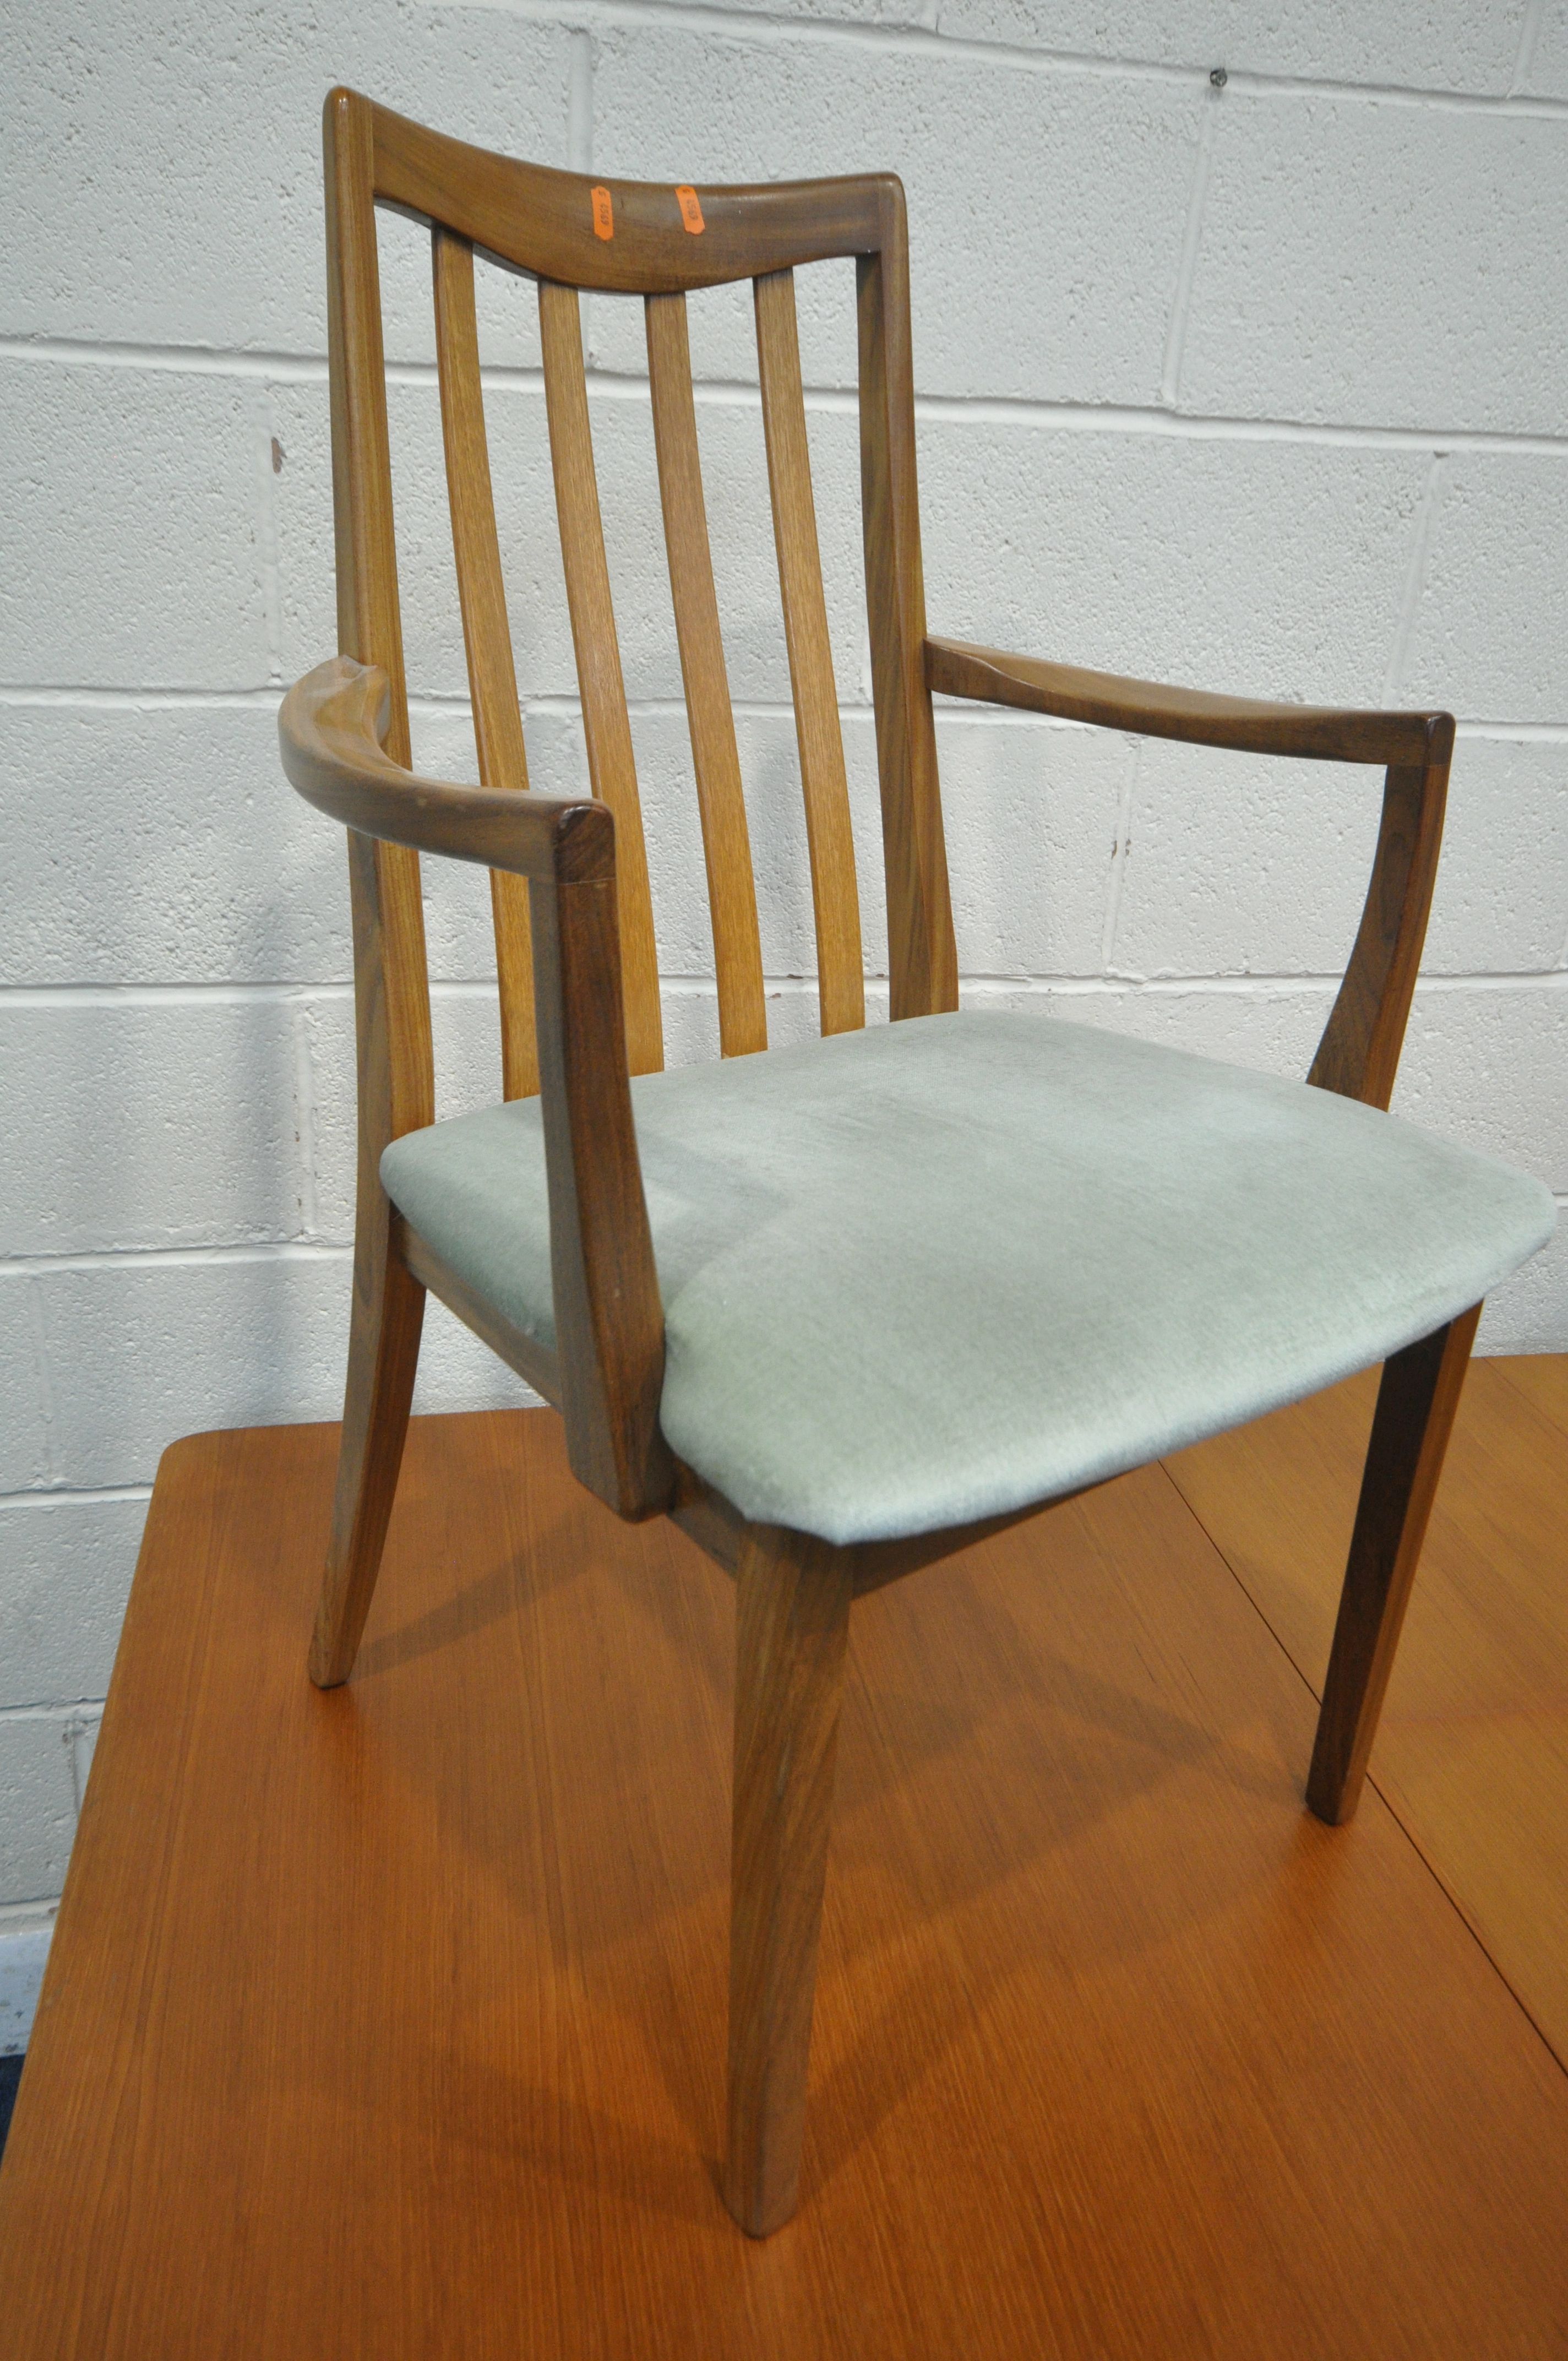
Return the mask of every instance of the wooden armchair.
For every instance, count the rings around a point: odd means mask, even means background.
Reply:
[[[621,1518],[669,1514],[738,1579],[727,2202],[746,2231],[765,2235],[795,2209],[841,1673],[854,1595],[1163,1453],[1383,1358],[1386,1364],[1307,1795],[1329,1822],[1352,1814],[1484,1291],[1549,1234],[1552,1202],[1534,1183],[1386,1116],[1428,913],[1453,729],[1445,713],[1342,713],[1168,690],[927,637],[921,571],[904,194],[891,175],[727,190],[590,181],[472,149],[338,89],[324,111],[339,653],[290,692],[280,723],[291,783],[349,830],[358,1038],[358,1202],[348,1377],[335,1506],[311,1675],[323,1687],[346,1680],[367,1612],[397,1483],[428,1288],[560,1410],[576,1475]],[[932,691],[1219,746],[1385,766],[1384,814],[1364,918],[1307,1087],[1047,1019],[960,1014],[932,721]],[[753,280],[761,394],[815,900],[822,1041],[769,1053],[748,836],[705,516],[686,328],[686,291]],[[579,326],[579,289],[643,296],[657,462],[710,896],[722,1060],[665,1075],[644,840],[600,523]],[[482,786],[441,784],[411,772],[373,216],[378,203],[430,224],[444,450]],[[538,280],[545,397],[592,797],[548,799],[529,786],[484,433],[474,297],[475,253]],[[865,1027],[860,919],[806,434],[792,273],[818,258],[857,258],[863,524],[889,919],[892,1025]],[[493,1108],[435,1126],[419,851],[491,869],[503,1037],[503,1095]]]

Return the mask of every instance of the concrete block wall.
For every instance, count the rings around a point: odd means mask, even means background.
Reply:
[[[19,2039],[68,1853],[150,1484],[164,1444],[202,1427],[335,1415],[341,1385],[350,1226],[352,1045],[346,891],[340,842],[283,786],[272,729],[280,687],[334,644],[318,111],[337,79],[467,138],[575,169],[696,181],[895,167],[909,189],[928,605],[934,628],[1114,669],[1299,698],[1442,700],[1461,717],[1447,848],[1398,1104],[1439,1130],[1506,1152],[1568,1192],[1568,0],[1306,0],[1290,11],[1069,0],[537,0],[436,6],[419,0],[63,0],[0,26],[6,265],[0,289],[0,1019],[10,1114],[0,1159],[0,2044]],[[1266,764],[954,707],[938,722],[965,990],[1300,1072],[1348,950],[1373,839],[1378,787],[1366,773]],[[775,1038],[809,1029],[813,935],[745,293],[693,303],[700,431],[760,879]],[[707,926],[634,304],[587,306],[596,432],[676,1056],[715,1046]],[[541,785],[585,777],[528,289],[481,274],[491,442],[531,760]],[[419,759],[474,774],[442,479],[424,241],[389,221],[382,243],[400,542]],[[827,265],[801,284],[810,423],[868,929],[878,947],[882,911],[859,533],[850,270]],[[427,887],[443,1110],[490,1095],[499,1064],[483,879],[431,868]],[[1568,1246],[1497,1293],[1484,1349],[1568,1349]],[[426,1409],[521,1398],[510,1378],[436,1309],[419,1396]]]

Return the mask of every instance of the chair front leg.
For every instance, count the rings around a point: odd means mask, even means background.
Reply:
[[[1443,1327],[1389,1358],[1384,1365],[1306,1792],[1313,1814],[1332,1826],[1348,1822],[1355,1809],[1482,1307],[1478,1304]]]
[[[852,1553],[795,1533],[754,1527],[747,1534],[738,1568],[728,2132],[723,2195],[744,2231],[761,2238],[788,2221],[795,2207],[838,1724],[852,1586]]]

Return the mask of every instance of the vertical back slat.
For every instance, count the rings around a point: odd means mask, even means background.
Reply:
[[[453,539],[481,782],[488,786],[527,790],[528,774],[494,509],[479,370],[472,247],[438,225],[432,235],[437,357]],[[493,871],[490,878],[499,991],[504,1096],[509,1100],[535,1094],[539,1088],[528,892],[524,879]]]
[[[714,582],[697,442],[685,295],[647,296],[645,308],[653,425],[670,576],[703,835],[713,935],[721,1049],[726,1057],[762,1050],[767,1043],[764,994],[753,874],[735,731]]]
[[[542,279],[539,294],[545,391],[564,565],[582,703],[592,794],[609,807],[615,820],[618,896],[629,1069],[633,1073],[654,1071],[663,1064],[656,955],[644,839],[598,495],[582,350],[578,291]]]
[[[810,470],[792,269],[757,276],[754,286],[762,400],[778,562],[805,798],[816,922],[822,1032],[828,1035],[864,1024],[863,969],[859,906],[839,717],[828,635]]]

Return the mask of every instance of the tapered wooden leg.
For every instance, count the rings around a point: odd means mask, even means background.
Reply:
[[[426,1290],[411,1275],[396,1248],[389,1215],[378,1206],[371,1210],[371,1241],[357,1240],[345,1399],[328,1557],[309,1662],[310,1676],[322,1688],[346,1682],[356,1657],[378,1575],[403,1452],[421,1337]]]
[[[782,2225],[795,2210],[818,1938],[852,1576],[852,1554],[795,1534],[752,1528],[738,1567],[738,1648],[735,1732],[729,2070],[729,2125],[724,2194],[730,2212],[748,2234],[760,2238]]]
[[[1348,1822],[1355,1810],[1480,1313],[1480,1304],[1391,1358],[1384,1366],[1306,1791],[1308,1804],[1317,1817],[1333,1826]]]

